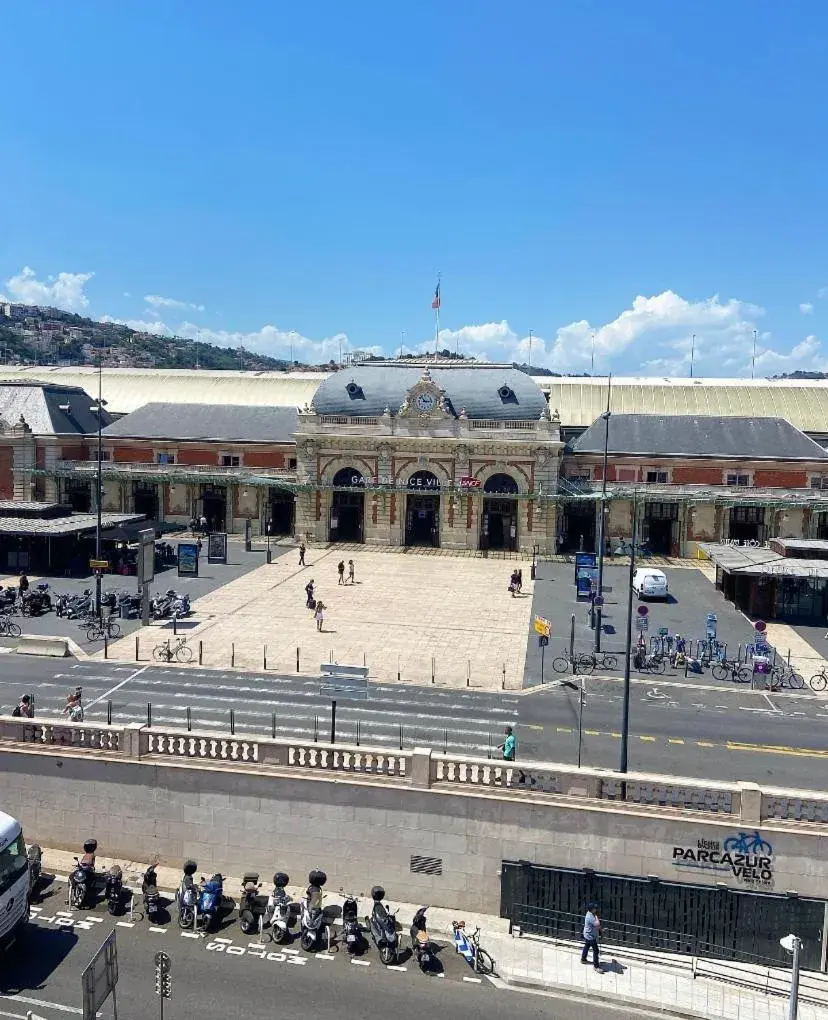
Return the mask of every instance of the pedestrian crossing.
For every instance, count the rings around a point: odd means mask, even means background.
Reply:
[[[87,721],[106,722],[111,702],[112,723],[151,722],[153,726],[200,729],[231,733],[231,716],[235,733],[289,739],[330,741],[331,728],[331,695],[320,695],[321,680],[311,678],[146,666],[140,669],[120,666],[109,668],[95,662],[57,670],[49,680],[39,681],[33,689],[36,716],[61,714],[68,690],[83,686]],[[369,683],[369,699],[360,701],[337,697],[336,738],[338,742],[409,749],[421,746],[478,756],[496,752],[505,724],[515,724],[519,699],[492,693]]]

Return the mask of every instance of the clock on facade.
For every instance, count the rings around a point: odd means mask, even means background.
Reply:
[[[418,409],[423,412],[429,412],[433,410],[436,405],[436,398],[431,392],[423,392],[418,395],[416,399],[416,405]]]

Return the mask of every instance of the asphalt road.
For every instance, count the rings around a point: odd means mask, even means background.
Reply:
[[[371,947],[352,963],[344,950],[313,956],[291,946],[288,952],[270,942],[258,947],[237,928],[234,914],[214,937],[194,938],[182,935],[172,923],[150,931],[145,921],[124,919],[116,926],[119,974],[116,993],[120,1020],[146,1020],[159,1015],[160,1000],[154,993],[154,954],[162,949],[171,959],[172,996],[163,1013],[168,1020],[198,1017],[202,1020],[271,1020],[274,1016],[301,1015],[327,1020],[361,1016],[474,1016],[480,1020],[498,1020],[506,1014],[518,1020],[580,1020],[587,1017],[607,1020],[633,1015],[621,1002],[617,1008],[523,993],[473,976],[462,958],[440,937],[439,970],[433,975],[422,974],[405,952],[397,969],[386,970]],[[102,907],[57,917],[56,910],[66,911],[65,888],[57,888],[38,910],[22,939],[0,962],[0,1016],[24,1020],[27,1009],[46,1020],[62,1020],[81,1013],[81,973],[114,925]],[[100,1008],[102,1017],[112,1016],[111,1000]]]
[[[767,695],[738,688],[692,684],[659,677],[632,681],[629,769],[702,778],[751,781],[796,788],[825,789],[828,701],[806,693]],[[27,659],[10,654],[3,657],[0,673],[0,704],[9,712],[22,692],[33,693],[38,715],[59,715],[68,691],[81,684],[88,719],[104,721],[111,701],[113,722],[146,722],[149,703],[153,725],[186,727],[188,707],[193,728],[230,731],[230,708],[234,710],[236,732],[269,736],[274,730],[279,738],[330,740],[331,697],[320,694],[320,682],[312,678],[184,667]],[[410,748],[424,746],[477,755],[495,754],[506,724],[517,725],[519,760],[578,761],[579,693],[555,683],[522,695],[370,683],[367,701],[337,699],[337,739],[349,743]],[[618,767],[623,688],[620,679],[587,678],[582,723],[582,764],[604,767]]]

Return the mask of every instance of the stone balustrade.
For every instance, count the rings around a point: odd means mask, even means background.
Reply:
[[[728,782],[628,773],[547,762],[509,762],[434,751],[421,746],[409,751],[299,740],[283,740],[206,731],[192,731],[134,723],[123,726],[87,722],[74,723],[59,719],[26,719],[0,715],[0,748],[11,750],[19,743],[34,749],[96,753],[134,760],[189,760],[195,764],[210,762],[237,768],[273,767],[296,775],[322,773],[401,784],[420,789],[448,789],[522,797],[559,798],[574,802],[594,801],[608,806],[621,802],[632,807],[685,816],[689,813],[725,816],[740,824],[755,826],[770,820],[818,826],[828,825],[828,793],[763,787],[753,783]]]

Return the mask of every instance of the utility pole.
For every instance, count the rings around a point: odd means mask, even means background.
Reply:
[[[602,416],[605,424],[601,501],[600,508],[597,595],[603,597],[603,583],[605,540],[605,535],[608,459],[608,451],[609,431],[611,412],[611,374],[607,381],[607,409]],[[602,602],[594,609],[592,616],[595,628],[594,639],[594,648],[596,652],[601,650],[602,616]]]
[[[634,490],[632,509],[632,527],[631,550],[628,584],[627,616],[626,631],[623,697],[621,742],[621,752],[619,769],[620,773],[626,773],[628,769],[629,721],[630,701],[630,685],[633,607],[633,596],[632,583],[635,570],[637,530],[637,490]]]
[[[693,379],[694,367],[694,359],[695,345],[696,335],[697,334],[693,333],[691,339],[691,351],[690,374],[690,378]]]
[[[404,343],[406,336],[406,331],[407,330],[403,329],[400,334],[401,338],[399,356],[401,360],[403,354],[405,345]]]
[[[96,484],[96,518],[95,559],[100,562],[102,555],[102,415],[103,410],[102,391],[102,366],[103,350],[99,347],[98,366],[98,397],[95,409],[97,416],[97,461]],[[101,618],[101,601],[102,573],[100,567],[95,568],[95,610],[97,617]]]
[[[531,368],[532,356],[532,351],[533,337],[534,333],[533,329],[529,329],[529,333],[528,337],[529,341],[528,362],[528,367]]]
[[[591,334],[591,374],[594,375],[594,366],[595,344],[595,331],[593,330]]]
[[[756,352],[757,334],[757,330],[753,329],[753,347],[752,351],[751,372],[751,379],[754,379],[755,375],[755,362]]]

